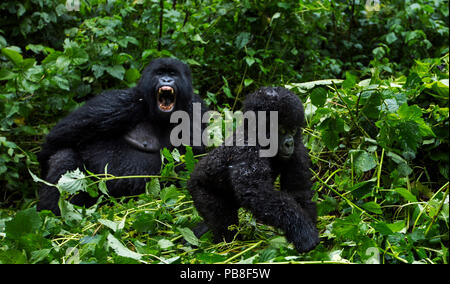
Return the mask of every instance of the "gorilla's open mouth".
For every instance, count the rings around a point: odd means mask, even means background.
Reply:
[[[162,86],[158,89],[157,94],[157,100],[159,109],[164,112],[171,112],[174,108],[176,100],[176,95],[174,89],[170,86]]]

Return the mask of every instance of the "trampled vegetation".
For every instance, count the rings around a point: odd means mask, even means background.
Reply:
[[[15,1],[5,0],[0,5],[0,263],[372,263],[449,263],[449,94],[449,1],[360,1],[234,1],[82,0],[78,10],[68,11],[64,1],[38,0]],[[300,254],[273,228],[259,223],[245,210],[240,211],[240,225],[234,229],[238,237],[233,242],[214,244],[210,232],[197,240],[191,230],[200,220],[185,185],[196,159],[189,150],[183,157],[176,152],[163,151],[164,167],[147,185],[146,194],[118,199],[102,196],[99,204],[87,209],[76,208],[65,200],[69,194],[85,189],[93,195],[107,193],[106,181],[115,178],[134,178],[92,174],[86,176],[78,170],[67,174],[57,184],[64,197],[60,200],[63,215],[57,218],[49,212],[35,212],[40,171],[35,156],[44,137],[59,119],[102,90],[134,86],[146,64],[153,58],[174,56],[189,64],[193,72],[195,90],[214,110],[239,110],[244,96],[262,86],[277,85],[292,89],[304,101],[307,120],[304,137],[313,165],[314,188],[318,209],[321,243],[311,252]],[[185,163],[185,170],[175,174],[174,167]]]

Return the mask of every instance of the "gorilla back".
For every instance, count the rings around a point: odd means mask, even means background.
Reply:
[[[106,166],[108,173],[118,176],[153,175],[159,173],[161,165],[160,151],[163,147],[173,149],[170,140],[170,133],[175,125],[170,123],[170,114],[177,110],[187,111],[192,119],[192,102],[202,102],[202,113],[208,111],[201,98],[193,94],[191,72],[187,65],[176,59],[164,58],[152,61],[145,69],[137,86],[131,89],[106,91],[91,99],[84,105],[61,120],[49,133],[38,157],[41,167],[41,174],[48,182],[56,184],[63,173],[77,168],[86,169],[96,174],[103,173]],[[113,196],[135,195],[144,192],[146,179],[140,178],[114,180],[107,182],[108,192]],[[52,210],[56,215],[60,213],[58,206],[59,193],[56,188],[44,185],[39,192],[38,210]],[[82,193],[71,198],[71,202],[78,205],[90,205],[95,201],[86,194]],[[204,153],[204,147],[193,147],[195,154]],[[178,150],[184,153],[184,146]]]

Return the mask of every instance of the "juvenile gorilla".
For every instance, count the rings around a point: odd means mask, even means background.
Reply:
[[[273,88],[263,88],[248,96],[244,103],[244,111],[277,111],[279,118],[279,144],[277,156],[262,159],[259,155],[260,146],[222,146],[213,150],[198,163],[191,176],[188,186],[199,214],[203,217],[207,227],[212,230],[216,242],[223,238],[228,241],[232,240],[233,234],[227,227],[238,222],[238,208],[243,207],[251,211],[258,220],[281,229],[285,232],[288,241],[292,242],[300,253],[313,249],[319,241],[318,232],[315,226],[317,216],[315,203],[311,201],[312,194],[309,167],[309,160],[301,136],[301,127],[304,121],[304,112],[302,104],[298,97],[286,89],[279,87]],[[280,175],[281,191],[274,190],[274,180]],[[263,133],[268,134],[265,128]]]
[[[48,182],[57,183],[61,175],[77,168],[86,169],[94,173],[103,173],[107,164],[108,173],[116,176],[133,175],[150,175],[159,173],[161,165],[160,149],[164,147],[173,149],[170,140],[170,132],[175,125],[170,123],[170,114],[177,110],[184,110],[192,117],[192,103],[197,102],[202,102],[202,113],[207,110],[200,97],[193,94],[191,74],[189,67],[177,59],[163,58],[154,60],[146,67],[141,78],[136,87],[123,90],[114,90],[106,91],[86,102],[86,104],[73,112],[59,122],[49,133],[39,155],[39,160],[41,167],[41,174]],[[109,194],[113,196],[135,195],[144,192],[147,179],[141,178],[110,180],[107,184]],[[39,192],[38,210],[48,209],[56,214],[60,214],[58,206],[59,192],[56,188],[44,185]],[[81,193],[70,198],[72,203],[78,205],[90,205],[96,202],[85,193]],[[192,147],[195,154],[204,152],[203,147]],[[184,147],[180,147],[179,151],[183,153]]]

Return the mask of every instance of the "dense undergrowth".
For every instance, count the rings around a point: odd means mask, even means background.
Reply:
[[[0,263],[326,263],[448,263],[449,231],[449,108],[448,1],[378,1],[327,1],[81,1],[80,11],[67,11],[63,1],[28,0],[23,2],[3,1],[0,5]],[[283,233],[260,223],[244,210],[240,210],[240,224],[234,228],[236,235],[234,242],[214,244],[210,232],[197,240],[191,230],[200,220],[185,185],[197,157],[163,151],[164,165],[160,175],[153,176],[143,195],[118,199],[107,197],[106,181],[115,178],[133,178],[70,172],[56,185],[63,194],[60,203],[62,217],[56,217],[48,212],[36,212],[35,207],[40,180],[36,154],[44,136],[61,117],[104,89],[129,87],[135,84],[144,66],[152,59],[160,56],[174,56],[188,63],[192,68],[196,92],[218,111],[239,109],[243,96],[261,86],[280,85],[292,89],[304,101],[307,121],[303,136],[313,164],[312,170],[321,242],[313,251],[301,255],[284,239]],[[88,209],[76,208],[67,202],[68,195],[80,190],[102,195],[98,204]],[[174,166],[186,165],[184,171],[174,173]]]

